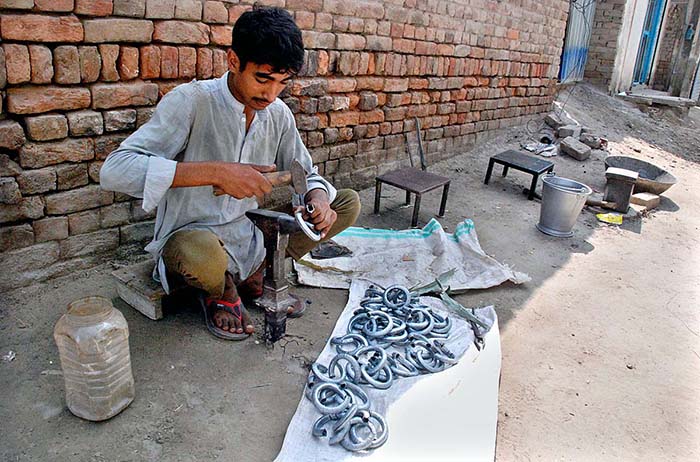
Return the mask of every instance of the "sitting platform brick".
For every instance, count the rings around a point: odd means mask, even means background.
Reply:
[[[112,275],[115,279],[117,291],[120,298],[135,309],[152,320],[158,320],[163,318],[163,310],[161,304],[161,300],[165,294],[160,284],[153,280],[152,273],[154,266],[153,261],[149,259],[146,261],[131,265],[112,272]]]

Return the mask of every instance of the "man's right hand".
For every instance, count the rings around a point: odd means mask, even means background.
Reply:
[[[270,193],[272,189],[272,185],[261,173],[268,173],[276,171],[276,165],[262,165],[235,163],[222,163],[220,169],[217,173],[214,187],[215,195],[226,194],[238,199],[253,197],[262,197],[266,194]]]

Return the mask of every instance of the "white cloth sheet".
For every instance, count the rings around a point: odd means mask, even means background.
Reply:
[[[354,453],[347,451],[339,445],[329,445],[326,438],[315,438],[311,433],[313,424],[321,415],[303,393],[297,409],[288,427],[282,448],[274,462],[331,461],[337,462],[359,460],[375,462],[402,461],[440,462],[445,461],[493,461],[495,448],[501,352],[496,313],[492,306],[477,310],[477,316],[492,326],[485,338],[485,348],[479,352],[473,345],[473,334],[468,322],[448,312],[453,321],[452,331],[446,343],[447,347],[461,359],[457,364],[442,372],[414,377],[397,379],[389,390],[379,390],[366,387],[371,400],[371,409],[385,416],[389,430],[389,440],[381,447],[368,452]],[[345,334],[352,312],[357,308],[369,282],[365,280],[354,280],[350,288],[349,301],[337,322],[331,337]],[[326,366],[335,353],[328,341],[317,360]],[[445,309],[440,300],[432,297],[422,297],[422,302],[445,314]]]
[[[452,269],[456,269],[456,273],[450,280],[451,293],[473,289],[482,289],[495,286],[509,280],[517,284],[529,281],[529,275],[518,272],[490,257],[481,249],[473,222],[467,219],[460,223],[452,234],[446,233],[438,221],[433,219],[422,229],[413,229],[400,231],[351,227],[333,238],[336,242],[353,250],[353,256],[320,260],[312,259],[309,253],[300,261],[294,263],[300,283],[311,286],[331,288],[348,288],[352,279],[363,278],[385,286],[399,284],[409,287],[431,282],[440,275]]]

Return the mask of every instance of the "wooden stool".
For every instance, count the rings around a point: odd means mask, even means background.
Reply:
[[[433,190],[440,187],[443,187],[442,197],[438,216],[443,218],[445,211],[446,203],[451,179],[412,167],[408,167],[403,169],[387,172],[386,174],[376,177],[376,184],[374,208],[374,213],[378,215],[380,204],[382,182],[406,191],[406,205],[410,204],[411,193],[415,194],[415,199],[411,224],[411,227],[416,227],[417,225],[422,194]]]
[[[509,167],[531,174],[533,176],[527,199],[532,200],[535,196],[535,190],[540,174],[547,172],[553,172],[554,168],[554,164],[548,161],[530,156],[514,150],[509,150],[500,153],[490,158],[485,178],[484,183],[488,185],[495,162],[504,166],[502,176],[506,177]]]

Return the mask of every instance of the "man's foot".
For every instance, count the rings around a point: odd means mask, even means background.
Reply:
[[[214,325],[220,330],[232,333],[249,335],[253,333],[254,329],[248,313],[239,297],[236,301],[232,302],[225,300],[221,300],[207,299],[207,304],[210,311]]]
[[[226,271],[226,276],[224,292],[221,299],[208,298],[205,302],[205,314],[208,328],[215,335],[219,337],[234,340],[239,340],[245,338],[254,332],[254,328],[251,319],[238,294],[231,274]]]
[[[263,290],[263,283],[265,268],[265,262],[263,262],[259,268],[251,275],[246,279],[236,286],[237,291],[241,298],[246,301],[251,301],[262,296]]]

